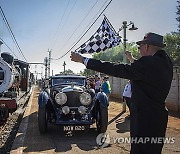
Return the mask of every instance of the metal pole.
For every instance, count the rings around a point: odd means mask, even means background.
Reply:
[[[127,59],[125,55],[126,49],[126,40],[127,42],[126,35],[127,21],[123,21],[123,43],[124,49],[123,62],[126,63],[127,63]]]
[[[65,73],[65,67],[66,65],[65,60],[63,64],[64,68],[64,75]]]
[[[127,42],[126,35],[127,21],[123,21],[123,28],[122,26],[123,30],[123,42],[124,50],[123,59],[123,63],[127,63],[126,54],[125,56],[126,48],[126,40]],[[126,102],[123,102],[122,111],[125,112],[126,112]],[[124,86],[125,86],[125,82],[126,82],[124,78],[123,81]]]
[[[52,71],[52,77],[54,74],[52,69]]]
[[[128,29],[131,30],[137,30],[138,28],[134,26],[134,24],[135,23],[131,22],[127,25],[127,21],[123,21],[123,23],[121,24],[123,24],[120,30],[123,30],[123,45],[124,49],[122,50],[124,50],[123,59],[123,63],[127,64],[125,63],[127,63],[127,58],[125,54],[126,50],[126,41],[127,43],[126,34],[126,30],[128,26],[132,25],[132,28]],[[123,102],[123,109],[122,109],[125,113],[126,109],[126,102]],[[122,80],[124,85],[125,87],[125,85],[127,82],[128,81],[124,79]]]
[[[51,50],[48,49],[49,55],[48,68],[48,77],[50,77],[50,69],[51,57]]]
[[[44,60],[45,66],[45,80],[47,77],[47,71],[48,59],[46,56]]]
[[[36,75],[35,80],[36,85],[37,83],[37,73],[36,68],[37,70],[37,65],[35,65],[35,73],[34,74]]]

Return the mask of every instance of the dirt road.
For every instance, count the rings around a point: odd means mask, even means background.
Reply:
[[[78,131],[71,133],[65,133],[62,128],[53,125],[49,125],[48,129],[48,133],[44,135],[40,135],[38,130],[37,117],[37,102],[38,92],[36,88],[30,100],[28,107],[17,135],[11,151],[12,154],[21,153],[57,153],[55,152],[62,153],[79,153],[94,153],[92,154],[99,153],[111,153],[128,154],[130,150],[130,144],[126,143],[122,143],[122,139],[129,136],[129,121],[127,117],[129,113],[128,112],[122,113],[122,104],[115,100],[111,100],[109,108],[109,122],[108,129],[107,134],[108,132],[110,139],[110,143],[108,147],[102,148],[98,148],[96,141],[97,134],[95,130],[95,125],[90,130],[86,131]],[[171,144],[165,144],[163,151],[163,154],[170,154],[168,153],[175,154],[180,153],[180,119],[169,116],[169,122],[167,132],[167,137],[175,137],[175,143]]]

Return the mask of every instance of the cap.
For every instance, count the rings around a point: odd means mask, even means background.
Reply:
[[[154,45],[160,47],[164,47],[167,45],[163,43],[163,36],[160,35],[155,33],[150,32],[145,35],[143,40],[136,42],[136,44],[140,45],[141,44],[145,44]]]

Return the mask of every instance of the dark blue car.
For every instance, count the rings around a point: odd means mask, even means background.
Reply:
[[[83,130],[90,127],[94,123],[96,123],[98,133],[105,133],[107,129],[108,121],[108,99],[105,93],[100,92],[96,95],[94,89],[89,89],[85,88],[86,80],[86,76],[72,75],[59,75],[57,76],[52,76],[49,80],[49,86],[43,89],[38,98],[39,109],[38,110],[38,120],[39,132],[42,134],[46,133],[48,129],[48,123],[59,125],[63,126],[64,131]]]

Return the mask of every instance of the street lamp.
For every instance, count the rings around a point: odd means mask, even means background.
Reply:
[[[137,30],[138,28],[134,26],[134,24],[131,20],[128,25],[127,22],[128,21],[123,21],[122,26],[119,30],[119,33],[122,29],[123,31],[123,45],[124,49],[122,50],[124,50],[123,61],[125,63],[127,63],[127,59],[125,54],[126,50],[126,44],[127,40],[126,35],[126,30],[131,24],[131,28],[128,29],[132,31],[133,30]],[[126,104],[127,103],[123,102],[123,106],[122,109],[123,107],[122,111],[125,112],[126,110]],[[124,86],[125,84],[125,80],[123,80],[124,82]]]
[[[64,75],[65,73],[65,67],[66,65],[65,60],[63,64],[64,68]]]
[[[124,49],[123,49],[125,54],[126,51],[126,44],[127,40],[126,35],[126,30],[131,24],[131,28],[128,29],[132,31],[133,30],[137,30],[138,28],[134,26],[134,24],[131,20],[128,25],[127,22],[128,21],[123,21],[122,26],[119,30],[119,33],[122,29],[123,31],[123,43]],[[127,61],[126,57],[124,53],[123,60],[123,62],[126,63]]]

